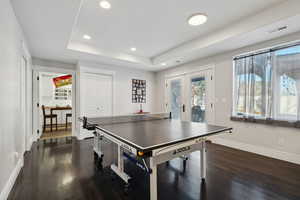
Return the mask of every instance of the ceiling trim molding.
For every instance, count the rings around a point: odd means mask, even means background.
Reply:
[[[159,55],[152,58],[153,65],[172,59],[181,57],[194,51],[208,47],[235,36],[241,35],[248,32],[253,31],[262,27],[290,17],[296,16],[300,14],[300,1],[295,0],[291,0],[279,4],[267,9],[253,16],[251,16],[246,19],[240,21],[230,27],[222,29],[213,34],[206,36],[187,42],[172,49],[164,53]],[[277,12],[277,15],[272,14]]]

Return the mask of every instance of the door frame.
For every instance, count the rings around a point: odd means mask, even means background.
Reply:
[[[191,76],[203,73],[204,72],[210,70],[211,72],[211,85],[210,83],[211,96],[212,110],[213,108],[211,123],[215,123],[215,114],[216,116],[215,109],[215,66],[213,65],[205,65],[207,66],[195,67],[191,68],[193,69],[182,71],[184,72],[176,72],[165,75],[165,79],[164,84],[165,82],[164,101],[164,108],[165,112],[169,112],[166,106],[168,103],[169,98],[168,95],[167,82],[170,80],[175,79],[179,77],[183,77],[184,81],[183,84],[184,84],[183,88],[185,98],[189,95],[189,90],[186,90],[190,83],[189,84],[187,76]],[[188,120],[191,119],[187,116],[188,112],[184,112],[186,113],[182,116],[184,120]],[[185,102],[185,106],[189,106],[190,102],[188,104]]]
[[[21,89],[25,89],[25,97],[24,101],[25,107],[24,114],[22,117],[25,124],[24,127],[25,131],[24,140],[25,138],[24,145],[25,145],[23,150],[26,151],[30,151],[33,140],[32,123],[32,79],[31,81],[32,75],[32,59],[27,47],[26,43],[23,39],[22,42],[21,52],[20,63],[20,71],[21,75],[25,82],[24,86],[21,86]],[[22,60],[23,58],[25,62],[24,71],[21,70],[22,64]]]
[[[54,67],[38,66],[34,66],[33,69],[32,81],[33,83],[33,98],[32,102],[33,122],[33,137],[34,141],[36,141],[40,138],[42,130],[38,130],[40,129],[39,114],[41,106],[42,105],[36,106],[39,102],[39,82],[38,77],[40,72],[50,72],[54,73],[71,74],[72,76],[72,133],[72,137],[77,135],[76,134],[76,121],[77,117],[76,98],[76,86],[77,88],[76,82],[77,84],[76,78],[77,80],[76,72],[75,70],[60,68]]]
[[[24,152],[28,149],[29,144],[28,129],[28,121],[27,116],[28,112],[27,107],[27,94],[28,96],[27,89],[27,76],[26,76],[28,61],[26,57],[27,56],[22,55],[20,59],[19,70],[19,93],[20,91],[19,95],[20,117],[21,120],[19,121],[21,122],[20,127],[22,140],[22,144],[21,151]],[[24,65],[23,63],[24,61]]]

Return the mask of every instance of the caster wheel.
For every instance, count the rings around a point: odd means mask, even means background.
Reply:
[[[98,156],[96,152],[94,152],[94,162],[96,163],[97,162],[99,157]]]
[[[98,158],[98,160],[96,162],[97,169],[102,170],[100,169],[104,169],[103,168],[102,158]]]
[[[187,160],[184,160],[183,163],[183,171],[187,170],[186,169]]]
[[[100,171],[103,171],[103,165],[101,164],[96,168]]]
[[[114,182],[118,179],[117,178],[115,174],[114,173],[111,177],[111,181]]]
[[[114,182],[117,178],[115,173],[111,170],[109,171],[109,175],[111,179],[111,181],[113,181]]]
[[[130,188],[130,184],[128,183],[124,185],[124,194],[127,196],[129,194]]]

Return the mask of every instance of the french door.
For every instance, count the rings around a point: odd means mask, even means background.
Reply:
[[[166,92],[167,100],[166,107],[167,111],[172,113],[172,118],[174,119],[178,119],[183,120],[183,110],[185,109],[184,104],[184,78],[183,76],[179,76],[173,78],[167,79],[166,88]]]
[[[214,95],[213,76],[212,69],[202,71],[171,77],[166,79],[166,108],[167,112],[172,112],[172,119],[179,119],[184,121],[201,122],[210,123],[214,123],[214,103],[213,101]]]

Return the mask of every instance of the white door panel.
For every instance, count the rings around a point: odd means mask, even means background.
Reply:
[[[113,98],[112,89],[113,91],[112,84],[112,80],[113,82],[112,76],[108,75],[96,74],[84,74],[82,78],[82,85],[81,92],[82,90],[83,111],[83,115],[89,117],[109,116],[112,115],[112,106]]]

